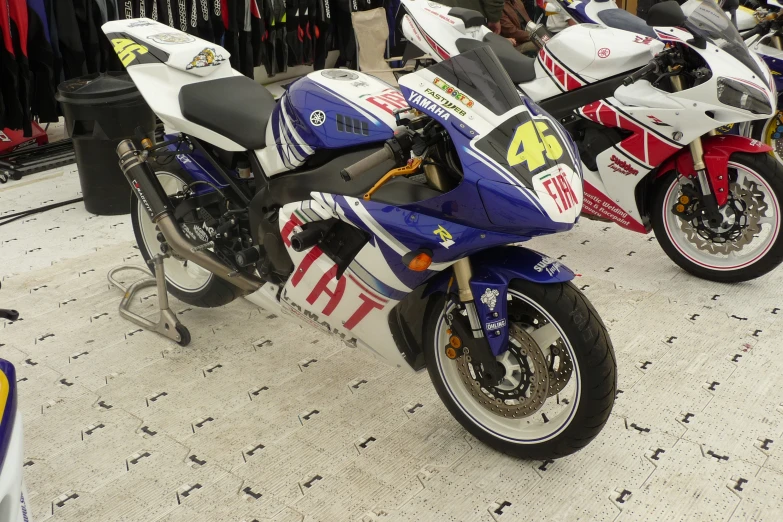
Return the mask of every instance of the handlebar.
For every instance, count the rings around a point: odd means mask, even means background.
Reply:
[[[349,181],[354,180],[367,171],[389,160],[395,160],[395,155],[390,145],[387,142],[382,149],[341,170],[340,174],[344,181]]]
[[[648,64],[625,78],[622,82],[624,86],[628,86],[634,83],[643,77],[647,74],[651,72],[657,72],[659,68],[658,60],[652,59]]]
[[[767,29],[764,24],[760,24],[746,33],[742,33],[741,36],[743,40],[747,40],[752,37],[763,33],[767,31]]]

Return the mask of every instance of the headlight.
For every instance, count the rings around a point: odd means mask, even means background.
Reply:
[[[726,105],[742,109],[757,114],[768,114],[772,112],[772,109],[768,95],[760,90],[738,81],[726,78],[719,78],[717,90],[719,101]]]

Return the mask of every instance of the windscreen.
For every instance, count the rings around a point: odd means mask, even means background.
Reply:
[[[761,79],[766,79],[758,64],[750,54],[744,41],[735,27],[719,5],[713,0],[690,0],[682,5],[682,9],[688,18],[685,23],[687,29],[696,36],[700,36],[710,41],[746,66]]]
[[[468,98],[479,102],[497,115],[503,114],[515,107],[522,105],[519,94],[509,77],[502,67],[495,54],[488,48],[482,47],[456,56],[427,68],[434,74],[443,81],[444,85],[457,90]]]

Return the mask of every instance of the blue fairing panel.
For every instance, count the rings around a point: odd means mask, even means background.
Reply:
[[[482,323],[485,335],[495,356],[502,353],[507,349],[508,339],[507,293],[510,280],[520,279],[543,284],[568,282],[574,278],[574,273],[557,260],[535,251],[522,247],[509,246],[489,249],[470,257],[473,274],[471,286],[478,315]],[[452,274],[450,270],[445,270],[430,281],[423,295],[425,297],[437,291],[446,291]]]

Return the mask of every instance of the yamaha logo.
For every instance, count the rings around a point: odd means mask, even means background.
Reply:
[[[326,119],[324,112],[320,110],[316,110],[311,113],[309,120],[312,125],[318,127],[324,124]]]

